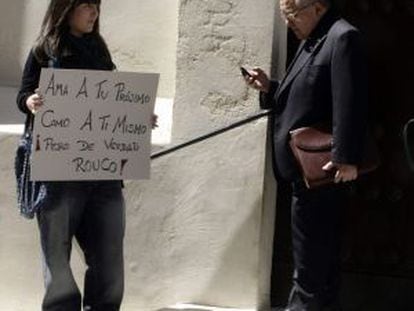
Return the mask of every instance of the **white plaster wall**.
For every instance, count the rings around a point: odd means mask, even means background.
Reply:
[[[24,116],[17,108],[16,103],[15,105],[18,89],[15,87],[0,86],[0,108],[0,122],[0,126],[3,124],[20,124],[24,122]]]
[[[157,72],[161,74],[158,95],[158,97],[169,98],[173,98],[175,91],[176,57],[178,22],[178,0],[163,0],[159,1],[149,0],[113,0],[111,1],[102,1],[102,10],[101,15],[102,33],[106,40],[114,57],[114,61],[117,65],[120,71]]]
[[[16,86],[20,79],[21,61],[20,56],[22,38],[22,34],[24,31],[24,21],[25,1],[5,0],[0,1],[0,49],[1,53],[0,64],[0,85],[7,86]]]
[[[181,1],[180,12],[177,82],[176,107],[174,111],[175,119],[179,120],[197,120],[193,122],[178,122],[174,120],[173,137],[178,140],[184,140],[189,137],[205,132],[205,129],[214,129],[243,118],[258,111],[257,92],[248,88],[243,82],[239,67],[245,65],[247,69],[258,65],[266,70],[270,70],[273,36],[273,23],[277,1],[259,0],[254,1],[218,0],[188,0]]]

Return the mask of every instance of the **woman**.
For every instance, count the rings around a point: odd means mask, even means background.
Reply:
[[[124,290],[123,243],[125,224],[125,209],[121,181],[89,181],[85,182],[46,182],[47,196],[45,202],[37,212],[43,255],[46,292],[42,304],[42,311],[60,310],[75,311],[81,310],[81,295],[73,277],[70,265],[71,241],[75,236],[83,252],[88,267],[86,272],[83,302],[84,310],[119,310]],[[99,32],[100,0],[51,0],[43,22],[40,35],[26,62],[20,91],[17,98],[18,108],[29,116],[35,113],[43,103],[41,95],[37,94],[41,67],[52,67],[75,69],[113,70],[115,68],[107,47]]]

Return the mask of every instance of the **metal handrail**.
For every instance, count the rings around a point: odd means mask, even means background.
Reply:
[[[262,112],[255,115],[251,116],[222,128],[200,136],[178,145],[155,153],[151,155],[151,161],[158,158],[169,154],[184,148],[195,144],[203,141],[210,138],[221,134],[256,120],[266,116],[270,115],[271,111],[265,111],[267,112]]]

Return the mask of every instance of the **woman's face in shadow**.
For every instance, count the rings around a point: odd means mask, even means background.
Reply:
[[[99,15],[99,10],[97,4],[85,3],[81,3],[83,4],[78,5],[69,16],[69,23],[70,33],[78,37],[82,37],[85,34],[90,33],[93,31],[95,23]]]

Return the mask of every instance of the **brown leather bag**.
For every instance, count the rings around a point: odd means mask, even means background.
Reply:
[[[316,126],[299,128],[290,132],[291,137],[290,144],[291,149],[295,157],[302,172],[306,186],[310,189],[333,183],[334,181],[335,170],[325,171],[321,168],[332,159],[332,134],[329,126],[321,125]],[[358,168],[358,175],[364,174],[372,171],[376,169],[380,163],[377,149],[373,139],[367,139],[364,148],[363,159]]]

